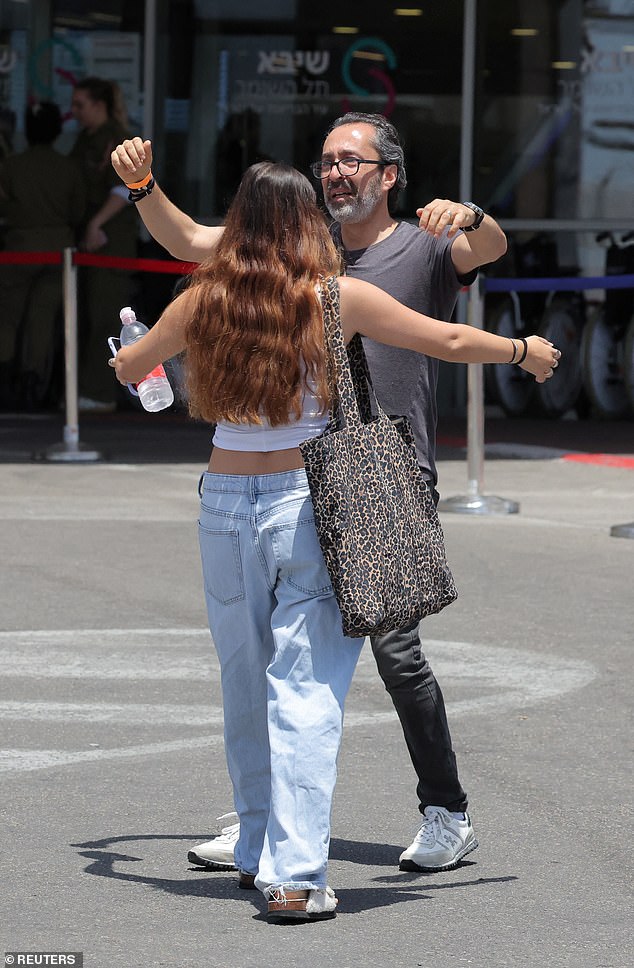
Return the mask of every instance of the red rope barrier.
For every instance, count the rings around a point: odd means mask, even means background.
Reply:
[[[616,275],[616,276],[560,278],[513,279],[495,278],[485,280],[487,291],[510,291],[547,290],[564,291],[581,290],[591,288],[603,288],[607,289],[630,288],[634,283],[634,275]],[[72,260],[74,265],[79,265],[144,272],[183,275],[190,274],[199,263],[142,258],[110,256],[74,251]],[[62,253],[53,251],[29,252],[0,251],[0,264],[24,264],[57,265],[62,264]],[[468,291],[468,287],[463,287],[461,291]]]
[[[58,251],[28,252],[0,251],[0,264],[12,264],[16,265],[21,264],[60,265],[62,262],[62,253]]]
[[[198,263],[141,258],[110,256],[105,256],[97,254],[74,252],[72,261],[76,265],[92,266],[133,271],[138,271],[184,275],[191,273],[196,267]],[[13,264],[60,265],[62,261],[62,253],[54,251],[30,252],[0,251],[0,264]]]
[[[73,256],[73,264],[79,265],[117,269],[132,270],[160,273],[168,273],[181,275],[190,274],[197,265],[196,263],[127,257],[109,256],[101,256],[97,254],[76,252]]]

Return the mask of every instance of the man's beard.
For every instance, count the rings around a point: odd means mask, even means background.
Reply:
[[[324,193],[324,202],[329,213],[338,223],[358,223],[364,221],[372,215],[382,198],[381,180],[377,177],[367,185],[363,194],[358,194],[337,205],[331,204],[326,193]]]

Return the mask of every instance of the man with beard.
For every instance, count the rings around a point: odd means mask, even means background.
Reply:
[[[406,185],[404,154],[395,127],[382,116],[353,112],[336,119],[326,135],[320,160],[311,167],[321,182],[325,204],[334,221],[332,231],[342,250],[347,274],[375,284],[412,309],[440,319],[450,320],[460,288],[473,282],[478,267],[499,259],[506,250],[506,238],[496,222],[473,203],[436,199],[417,211],[419,227],[393,217],[397,195]],[[478,845],[467,809],[467,797],[459,779],[442,693],[424,654],[416,625],[370,639],[378,670],[397,711],[418,780],[417,795],[423,820],[411,844],[400,856],[400,869],[429,872],[452,869]],[[407,415],[415,435],[419,462],[436,499],[435,435],[437,418],[436,390],[439,361],[411,351],[363,340],[377,397],[383,409],[395,419]],[[113,164],[123,182],[140,186],[130,192],[150,233],[176,258],[197,262],[204,260],[223,228],[199,225],[174,206],[151,179],[151,144],[136,138],[117,147],[112,156]],[[189,850],[189,862],[213,869],[233,869],[233,847],[239,834],[238,824],[230,824],[218,836]]]

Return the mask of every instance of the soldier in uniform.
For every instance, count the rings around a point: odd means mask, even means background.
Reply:
[[[128,257],[136,257],[138,233],[135,213],[127,198],[128,194],[113,170],[110,161],[111,151],[122,139],[128,137],[117,85],[102,79],[90,77],[79,82],[75,87],[72,100],[72,112],[82,129],[71,151],[71,156],[82,170],[87,191],[87,206],[80,239],[80,249],[101,255]],[[118,327],[120,309],[130,302],[131,279],[129,271],[97,267],[81,267],[79,407],[81,412],[110,412],[116,409],[116,394],[105,363],[108,356],[106,340]]]
[[[75,234],[85,210],[85,187],[76,162],[54,150],[53,144],[61,132],[62,121],[59,109],[52,101],[30,104],[25,113],[25,130],[28,146],[24,152],[11,155],[0,165],[0,199],[7,223],[5,246],[8,251],[57,252],[75,244]],[[35,265],[8,265],[0,267],[0,298],[3,310],[0,325],[0,391],[4,407],[23,403],[30,409],[43,404],[49,389],[55,351],[56,322],[62,303],[62,279],[60,266]]]

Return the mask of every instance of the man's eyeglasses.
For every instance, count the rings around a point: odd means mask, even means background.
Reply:
[[[379,166],[385,166],[392,163],[374,159],[360,159],[351,156],[341,159],[337,162],[327,161],[316,162],[311,165],[311,171],[316,178],[328,177],[333,167],[336,167],[341,177],[355,175],[359,170],[361,164],[371,164]]]

